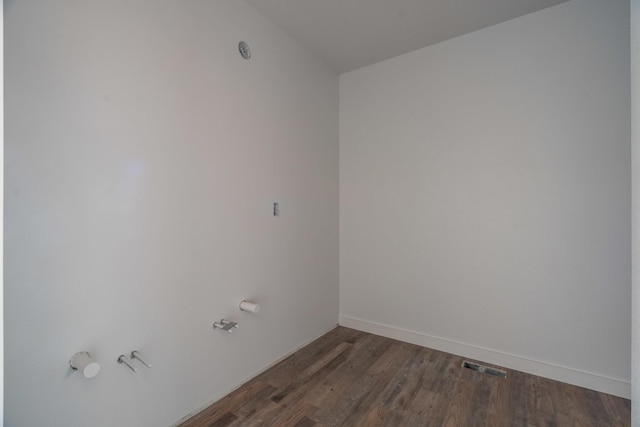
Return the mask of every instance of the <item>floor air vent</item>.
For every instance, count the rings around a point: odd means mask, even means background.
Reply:
[[[506,378],[506,371],[494,368],[467,361],[463,361],[462,367],[476,371],[482,373],[489,375],[494,376],[501,378]]]

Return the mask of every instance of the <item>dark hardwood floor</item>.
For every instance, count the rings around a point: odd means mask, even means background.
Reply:
[[[508,369],[507,378],[503,379],[461,367],[463,358],[449,354],[342,327],[338,327],[255,378],[184,423],[179,427],[270,426],[566,426],[630,426],[630,401],[609,395]]]

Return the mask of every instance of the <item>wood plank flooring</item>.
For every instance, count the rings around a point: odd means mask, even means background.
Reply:
[[[184,423],[180,427],[271,426],[295,427],[328,426],[578,426],[630,426],[630,401],[609,395],[508,369],[506,380],[460,367],[464,358],[342,327],[338,327],[260,375]]]

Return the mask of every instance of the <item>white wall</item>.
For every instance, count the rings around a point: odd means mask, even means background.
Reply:
[[[633,173],[632,182],[633,189],[632,200],[632,226],[633,230],[632,237],[633,268],[632,279],[633,292],[632,307],[632,331],[633,335],[632,342],[632,378],[640,378],[640,250],[640,113],[640,0],[631,0],[630,4],[631,38],[631,82],[632,96],[631,100],[632,150],[632,169]],[[632,381],[632,422],[634,426],[640,426],[640,381]]]
[[[166,426],[222,395],[268,365],[336,325],[338,313],[338,76],[243,2],[229,0],[5,1],[6,108],[5,175],[6,426]],[[99,375],[90,381],[69,370],[68,360],[76,351],[88,350],[103,366]],[[138,348],[155,366],[135,374],[116,362],[118,355]],[[223,317],[238,321],[241,327],[231,335],[212,330],[212,323]],[[263,304],[259,316],[239,312],[237,305],[245,297]],[[240,57],[237,46],[240,39],[249,42],[254,57],[248,62]],[[281,202],[281,216],[275,219],[271,213],[273,201]]]
[[[629,1],[576,0],[340,76],[340,286],[341,324],[403,339],[541,375],[628,397],[630,392],[631,333],[629,15]]]

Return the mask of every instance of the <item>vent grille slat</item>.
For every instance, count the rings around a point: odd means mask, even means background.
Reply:
[[[467,361],[463,361],[462,367],[482,373],[493,376],[505,379],[507,375],[506,371],[499,369],[486,366],[471,362]]]

